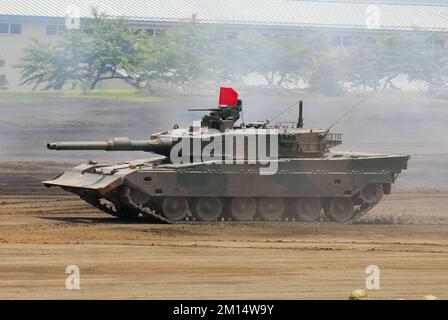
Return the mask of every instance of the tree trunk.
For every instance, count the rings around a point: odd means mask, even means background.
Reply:
[[[384,84],[383,89],[384,91],[387,88],[391,81],[397,77],[398,75],[397,73],[396,75],[388,77]]]
[[[271,79],[267,74],[263,74],[263,76],[266,80],[268,84],[269,85],[273,84],[272,83]]]
[[[283,74],[282,74],[280,78],[277,82],[277,85],[280,86],[281,86],[286,76],[286,73],[285,73]]]
[[[90,90],[92,90],[96,89],[97,86],[99,81],[100,81],[101,77],[101,73],[99,70],[95,78],[91,84],[90,86]]]

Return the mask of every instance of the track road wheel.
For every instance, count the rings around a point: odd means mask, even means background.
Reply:
[[[361,190],[359,194],[359,198],[365,203],[370,205],[379,202],[382,198],[384,194],[383,186],[381,184],[377,184],[371,183],[366,186]]]
[[[194,201],[192,208],[192,212],[194,217],[195,217],[200,221],[205,221],[210,222],[217,221],[221,216],[223,212],[223,204],[221,199],[213,197],[203,197],[205,198],[200,198]]]
[[[230,204],[230,211],[231,217],[237,221],[248,221],[253,220],[256,214],[257,208],[256,202],[253,198],[247,197],[242,197],[240,198],[233,198]]]
[[[188,202],[186,198],[180,197],[168,197],[163,200],[162,207],[162,211],[164,216],[168,219],[174,221],[179,221],[184,220],[187,216],[189,211],[188,210]]]
[[[299,198],[294,201],[292,211],[294,215],[299,221],[310,222],[318,221],[320,218],[322,207],[320,199],[316,198]]]
[[[340,222],[347,222],[353,217],[354,213],[354,206],[352,200],[349,198],[331,198],[328,202],[324,209],[326,215],[331,221]]]
[[[285,212],[285,204],[282,198],[277,198],[271,197],[273,198],[263,198],[259,199],[257,204],[258,210],[258,214],[261,219],[267,221],[276,221],[280,220],[283,216]]]

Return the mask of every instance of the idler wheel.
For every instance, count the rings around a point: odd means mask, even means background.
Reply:
[[[360,191],[359,196],[363,203],[366,203],[370,205],[379,202],[382,198],[384,194],[383,186],[380,184],[376,184],[372,183],[367,185]]]
[[[197,219],[201,221],[205,221],[209,222],[216,221],[220,218],[223,212],[223,204],[220,198],[212,197],[204,197],[194,201],[192,208],[193,214]]]
[[[180,197],[168,197],[163,200],[162,207],[163,215],[168,219],[174,221],[179,221],[184,220],[187,216],[189,211],[188,210],[188,202],[186,198]]]
[[[320,199],[316,198],[298,198],[293,203],[293,212],[296,218],[300,221],[309,222],[318,221],[320,218],[322,207]]]
[[[240,198],[233,198],[230,205],[230,211],[231,217],[237,221],[248,221],[253,220],[256,214],[257,208],[256,202],[253,198],[247,197],[242,197]]]
[[[258,212],[259,216],[262,220],[269,221],[276,221],[280,220],[283,216],[285,212],[285,204],[282,198],[262,198],[258,200]]]
[[[350,220],[353,216],[354,212],[354,204],[350,198],[331,198],[328,202],[324,209],[326,216],[331,220],[337,222],[346,222]]]

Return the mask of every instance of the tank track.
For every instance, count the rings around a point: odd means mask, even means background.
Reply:
[[[236,221],[229,218],[222,218],[216,221],[211,222],[205,221],[200,221],[189,215],[185,220],[175,221],[168,219],[154,210],[148,207],[134,203],[130,198],[129,200],[129,205],[140,214],[142,215],[144,221],[154,223],[177,224],[204,225],[205,224],[290,224],[313,225],[338,225],[351,224],[355,222],[360,218],[366,214],[377,205],[380,201],[375,202],[369,205],[363,204],[357,207],[352,218],[345,222],[336,222],[328,220],[323,220],[308,222],[285,218],[277,221],[254,220],[248,221]],[[96,208],[106,213],[116,217],[123,218],[115,209],[113,206],[108,206],[97,201],[91,201],[83,199]]]

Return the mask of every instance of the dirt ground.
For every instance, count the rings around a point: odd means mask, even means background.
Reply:
[[[0,163],[0,299],[100,299],[104,298],[145,299],[302,299],[346,299],[353,289],[364,287],[366,266],[377,265],[380,269],[380,290],[368,292],[371,299],[419,299],[428,294],[448,299],[448,190],[397,190],[357,224],[349,225],[211,225],[189,226],[122,222],[99,212],[73,197],[56,189],[44,189],[38,181],[52,177],[68,164],[44,162],[33,163],[8,161]],[[76,265],[80,268],[81,290],[67,290],[65,269],[68,265]]]

